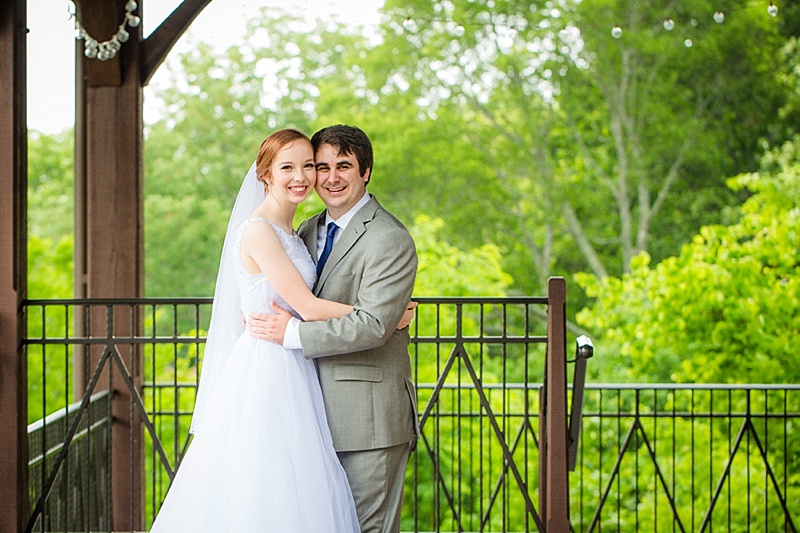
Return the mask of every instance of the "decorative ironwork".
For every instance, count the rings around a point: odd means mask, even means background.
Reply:
[[[800,385],[615,384],[611,385],[586,385],[586,406],[582,420],[582,430],[592,436],[582,439],[576,474],[571,485],[571,500],[578,504],[571,514],[572,530],[591,532],[624,524],[631,531],[673,530],[703,532],[721,528],[725,531],[779,531],[796,532],[800,508],[800,481],[795,474],[800,454],[800,437],[796,430],[800,414]],[[605,466],[611,455],[611,468]]]
[[[102,504],[110,487],[108,456],[111,422],[108,391],[104,391],[91,397],[80,420],[76,422],[76,414],[80,412],[81,403],[74,404],[28,426],[30,457],[28,461],[31,499],[41,511],[39,517],[46,516],[46,520],[28,527],[50,531],[62,530],[71,531],[86,529],[97,531],[107,529],[109,524],[108,507]],[[68,447],[64,436],[71,434],[72,438]],[[59,486],[60,490],[51,491],[53,486]]]
[[[569,499],[571,531],[621,530],[630,531],[795,531],[800,517],[800,437],[796,430],[800,416],[800,385],[587,384],[582,398],[583,412]],[[402,527],[403,531],[543,531],[541,508],[537,508],[541,423],[539,417],[547,329],[544,299],[452,299],[422,299],[412,331],[411,359],[418,388],[421,434],[407,473],[406,505]],[[115,380],[112,385],[131,394],[128,409],[148,415],[130,431],[130,440],[145,440],[144,463],[137,456],[126,459],[132,468],[145,470],[144,499],[131,481],[131,505],[149,524],[189,443],[188,431],[204,337],[210,311],[209,299],[141,299],[133,300],[30,301],[24,305],[30,331],[25,341],[31,383],[34,419],[74,404],[62,423],[49,416],[37,428],[62,434],[63,449],[52,440],[30,446],[34,457],[47,455],[45,471],[32,464],[32,487],[38,497],[48,481],[50,498],[77,498],[63,485],[82,467],[61,453],[94,438],[97,450],[109,444],[101,431],[84,433],[85,423],[106,420],[90,410],[107,401],[87,402],[77,392],[51,396],[52,391],[68,391],[73,375],[83,374],[88,385],[99,367],[129,372],[129,379]],[[33,530],[105,530],[102,526],[50,525],[36,520]],[[54,519],[64,513],[44,501],[33,500],[39,516]],[[114,334],[124,317],[142,321],[136,334]],[[110,494],[98,494],[100,516],[111,516]],[[81,372],[71,361],[85,361],[94,349],[98,363]],[[91,322],[104,322],[105,330],[89,334]],[[142,364],[132,364],[128,352],[142,358]],[[84,326],[72,326],[77,315]],[[52,474],[58,466],[66,475]]]

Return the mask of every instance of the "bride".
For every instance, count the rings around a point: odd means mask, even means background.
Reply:
[[[354,307],[316,298],[310,290],[316,278],[314,261],[291,227],[296,208],[313,190],[316,178],[314,154],[309,138],[298,130],[284,129],[271,134],[261,145],[257,159],[244,180],[231,215],[221,259],[201,377],[191,430],[194,436],[150,532],[177,532],[272,531],[284,533],[359,532],[358,519],[346,475],[334,451],[313,361],[305,359],[300,350],[288,350],[243,332],[242,317],[254,312],[269,312],[271,300],[305,320],[323,320],[348,314]]]

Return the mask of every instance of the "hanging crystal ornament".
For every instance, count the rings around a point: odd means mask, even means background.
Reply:
[[[126,29],[126,25],[132,28],[138,27],[141,23],[141,19],[133,14],[138,6],[135,0],[129,0],[125,5],[125,16],[117,31],[112,38],[104,42],[100,42],[89,34],[77,19],[76,8],[73,1],[70,14],[75,20],[75,33],[76,39],[83,39],[85,43],[84,55],[89,58],[95,58],[101,61],[106,61],[115,57],[121,48],[122,44],[128,41],[130,37],[130,33]]]
[[[616,25],[611,29],[611,34],[613,38],[617,39],[621,38],[622,34],[622,29],[617,25]]]
[[[725,18],[724,12],[720,11],[716,11],[713,16],[714,21],[720,24],[724,22]]]
[[[774,5],[774,4],[770,2],[770,4],[767,9],[768,14],[773,17],[776,17],[778,14],[778,7]]]
[[[668,31],[672,31],[675,27],[675,23],[673,19],[668,18],[666,19],[665,19],[663,23],[663,27]]]

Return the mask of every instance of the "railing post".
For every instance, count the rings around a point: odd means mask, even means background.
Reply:
[[[570,472],[574,471],[577,463],[578,447],[580,435],[587,360],[593,356],[593,345],[591,339],[585,335],[581,335],[576,340],[575,366],[574,371],[570,415],[568,449],[568,467]]]
[[[547,533],[568,533],[570,529],[569,517],[568,454],[566,354],[566,329],[565,320],[566,290],[565,279],[558,277],[551,277],[548,282],[547,349],[542,404],[543,419],[540,416],[540,513]]]

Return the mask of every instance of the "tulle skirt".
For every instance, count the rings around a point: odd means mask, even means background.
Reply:
[[[213,393],[212,406],[199,426],[150,532],[213,532],[346,533],[359,531],[355,508],[345,473],[334,451],[314,365],[297,350],[285,350],[281,346],[252,338],[246,332],[238,340]]]

